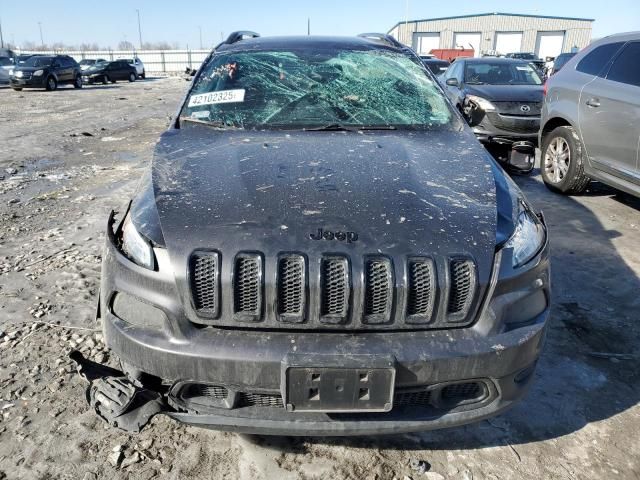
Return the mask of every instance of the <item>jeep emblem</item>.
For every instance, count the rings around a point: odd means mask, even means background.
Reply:
[[[313,240],[332,240],[345,241],[349,244],[358,240],[358,234],[355,232],[346,232],[338,231],[334,232],[329,230],[323,230],[322,228],[318,228],[318,230],[316,234],[313,233],[309,234],[309,238]]]

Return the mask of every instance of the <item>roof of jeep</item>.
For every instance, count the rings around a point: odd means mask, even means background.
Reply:
[[[380,41],[360,37],[338,36],[273,36],[269,37],[261,37],[244,39],[231,44],[222,44],[215,50],[228,52],[252,50],[275,50],[295,48],[315,48],[320,49],[335,48],[347,50],[361,50],[376,49],[396,51],[400,51],[400,49]]]

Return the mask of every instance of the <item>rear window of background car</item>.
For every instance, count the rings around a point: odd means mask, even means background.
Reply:
[[[596,48],[589,53],[580,61],[576,67],[576,70],[591,75],[598,75],[602,73],[605,67],[611,60],[622,46],[625,42],[617,42],[603,45]]]
[[[636,86],[640,86],[640,42],[634,42],[625,46],[621,53],[617,57],[614,61],[607,75],[607,79],[614,81]]]

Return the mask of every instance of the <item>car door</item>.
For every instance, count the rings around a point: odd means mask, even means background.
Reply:
[[[637,60],[640,55],[640,42],[632,42],[620,45],[602,71],[582,88],[579,101],[579,124],[581,136],[590,162],[593,167],[610,174],[630,180],[638,181],[638,139],[640,135],[640,68]]]
[[[445,74],[444,86],[448,97],[454,105],[459,105],[464,95],[462,91],[462,86],[464,65],[464,61],[457,60],[451,65]],[[448,81],[453,79],[458,83],[454,85],[450,85]]]
[[[62,81],[67,82],[73,82],[74,78],[74,64],[73,60],[69,57],[60,57],[60,60],[62,68]]]
[[[123,62],[119,61],[114,64],[114,79],[119,80],[123,80],[124,78],[124,67]]]

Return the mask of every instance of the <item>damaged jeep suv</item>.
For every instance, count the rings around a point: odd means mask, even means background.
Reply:
[[[519,190],[483,148],[416,55],[386,35],[368,34],[351,38],[317,37],[261,37],[240,31],[215,48],[198,71],[171,128],[160,137],[152,162],[128,207],[109,216],[98,313],[108,346],[121,360],[122,370],[94,380],[90,396],[95,410],[114,425],[140,427],[151,414],[161,412],[185,423],[250,433],[294,435],[354,435],[416,431],[463,424],[497,414],[521,399],[530,384],[543,341],[549,309],[549,265],[546,227]]]

